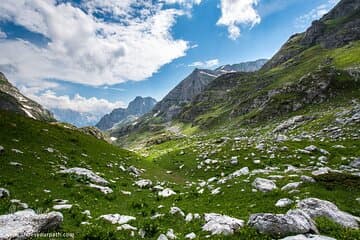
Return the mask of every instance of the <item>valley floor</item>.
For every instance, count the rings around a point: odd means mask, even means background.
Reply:
[[[171,239],[172,234],[179,239],[261,239],[281,238],[285,236],[264,234],[247,225],[250,215],[259,213],[285,214],[288,210],[298,208],[297,203],[303,199],[316,198],[332,202],[341,210],[355,216],[360,216],[360,140],[360,103],[355,100],[323,109],[320,113],[306,111],[263,125],[233,129],[219,128],[211,132],[201,132],[142,148],[135,153],[121,149],[76,131],[31,120],[4,112],[0,112],[0,144],[3,148],[0,154],[0,187],[9,191],[9,196],[3,196],[0,200],[0,215],[9,214],[27,208],[34,209],[36,213],[61,212],[64,218],[60,228],[54,231],[73,233],[76,239]],[[319,234],[338,239],[360,239],[360,231],[341,226],[342,222],[326,217],[314,217]],[[205,213],[222,214],[237,219],[238,224],[232,225],[222,223],[214,229],[233,235],[213,235],[205,225],[209,221],[204,218]],[[77,172],[75,167],[90,170],[85,175]],[[281,199],[287,199],[281,208],[277,202]]]

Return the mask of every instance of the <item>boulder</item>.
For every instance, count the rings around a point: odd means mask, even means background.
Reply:
[[[108,215],[103,215],[99,217],[101,218],[112,223],[113,224],[118,224],[120,225],[125,224],[133,220],[136,220],[136,218],[132,216],[129,216],[117,214],[106,214]]]
[[[9,190],[8,190],[4,188],[0,188],[0,199],[3,198],[11,196],[10,195],[10,194]]]
[[[357,158],[357,159],[351,162],[350,165],[351,167],[360,169],[360,158]]]
[[[311,218],[324,217],[328,218],[336,223],[348,228],[359,229],[360,218],[339,210],[336,205],[328,201],[322,200],[315,198],[307,198],[297,203],[297,207],[308,214]]]
[[[233,218],[228,216],[215,213],[207,213],[209,214],[205,214],[205,219],[206,223],[202,228],[203,231],[211,232],[212,235],[231,235],[237,230],[244,226],[244,221],[239,219]]]
[[[176,191],[175,193],[172,189],[169,188],[167,188],[163,190],[159,192],[158,191],[158,195],[161,197],[168,197],[174,195],[176,195]]]
[[[290,199],[286,198],[281,198],[283,199],[279,199],[275,205],[277,207],[285,207],[290,205],[294,202]]]
[[[113,190],[111,188],[103,186],[90,183],[89,186],[89,187],[94,188],[99,190],[103,193],[105,194],[109,194],[113,192]]]
[[[270,235],[276,237],[284,237],[295,234],[318,233],[317,229],[314,222],[307,213],[297,209],[293,210],[289,210],[286,214],[282,214],[260,213],[251,215],[248,222],[248,225],[256,229],[261,233]]]
[[[19,211],[12,214],[4,215],[0,216],[0,239],[27,239],[31,236],[38,233],[42,232],[46,232],[55,229],[59,227],[63,220],[63,215],[58,212],[52,212],[45,214],[36,214],[34,210],[30,209],[26,209],[28,210]]]
[[[282,191],[286,191],[296,189],[303,183],[301,182],[292,182],[294,183],[289,183],[282,187],[281,189]]]
[[[148,188],[152,186],[152,181],[148,179],[142,179],[135,182],[135,183],[138,187],[143,188]]]
[[[301,235],[290,236],[285,238],[279,239],[282,240],[310,240],[308,239],[313,240],[337,240],[333,238],[320,235],[316,235],[310,234],[306,235],[300,234]]]
[[[262,178],[256,178],[252,184],[252,186],[259,190],[259,191],[264,192],[268,192],[273,190],[277,188],[277,187],[274,181]]]
[[[91,182],[96,183],[102,185],[107,185],[108,183],[108,181],[101,177],[96,174],[90,170],[84,168],[76,167],[75,168],[71,168],[59,171],[61,172],[59,173],[68,174],[73,174],[87,177]]]

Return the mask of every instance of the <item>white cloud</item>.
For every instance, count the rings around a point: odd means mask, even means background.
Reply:
[[[313,9],[309,12],[299,17],[295,20],[295,27],[299,29],[305,29],[311,25],[312,21],[320,19],[320,18],[331,10],[340,0],[329,0],[327,3],[319,5],[314,9]]]
[[[121,101],[111,102],[105,99],[101,99],[94,97],[86,98],[76,93],[73,97],[67,95],[57,96],[56,93],[50,90],[40,93],[35,93],[34,89],[30,89],[22,88],[22,92],[32,99],[38,102],[42,103],[42,105],[49,109],[69,109],[80,113],[84,113],[93,114],[96,116],[102,116],[116,108],[123,107],[126,105]]]
[[[202,61],[197,61],[192,63],[188,65],[189,67],[204,68],[211,68],[216,66],[219,65],[219,60],[217,59],[210,59],[212,60]]]
[[[24,27],[33,32],[40,33],[50,41],[45,47],[37,46],[23,39],[7,40],[0,40],[0,68],[9,67],[15,71],[8,72],[9,77],[17,82],[26,82],[51,78],[96,86],[106,84],[115,84],[130,80],[139,81],[150,77],[164,65],[184,55],[189,48],[189,44],[183,40],[172,39],[171,30],[177,17],[184,14],[182,10],[174,8],[163,8],[161,4],[153,4],[149,1],[139,0],[89,0],[81,7],[66,3],[53,0],[2,0],[0,7],[0,20],[13,22]],[[109,13],[113,21],[109,22],[97,17],[96,13]]]
[[[0,29],[0,39],[3,39],[7,37],[7,34]]]
[[[255,7],[258,3],[258,0],[221,0],[221,6],[220,4],[221,12],[221,16],[216,25],[223,25],[228,27],[229,38],[233,39],[233,40],[237,39],[240,35],[240,25],[248,25],[253,26],[256,24],[260,23],[261,19],[258,13],[255,9]]]

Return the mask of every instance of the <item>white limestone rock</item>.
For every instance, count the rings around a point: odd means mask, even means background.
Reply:
[[[4,188],[0,188],[0,199],[3,198],[11,196],[10,195],[10,194],[9,190],[8,190]]]
[[[315,198],[307,198],[297,203],[297,207],[308,214],[312,218],[320,217],[324,217],[328,218],[336,223],[348,228],[357,229],[359,228],[360,218],[339,210],[337,206],[331,202]]]
[[[107,187],[94,184],[90,183],[89,186],[89,187],[94,188],[99,190],[103,193],[105,194],[109,194],[113,192],[113,190],[111,188]]]
[[[300,234],[313,233],[318,234],[318,231],[314,222],[306,212],[296,209],[294,210],[289,210],[286,214],[282,214],[260,213],[251,215],[248,222],[248,225],[258,230],[260,233],[267,234],[278,237],[284,237],[295,234]]]
[[[281,190],[283,191],[287,191],[291,190],[296,189],[303,183],[301,182],[292,182],[294,183],[289,183],[282,187]]]
[[[59,173],[68,174],[75,174],[80,176],[84,176],[88,178],[91,182],[102,185],[107,185],[108,183],[108,181],[94,173],[94,172],[88,169],[76,167],[75,168],[71,168],[59,171],[61,172]]]
[[[231,235],[235,233],[233,232],[244,226],[244,221],[239,219],[233,218],[228,216],[215,213],[208,213],[206,214],[205,215],[205,219],[206,223],[202,228],[203,231],[211,232],[212,235]]]
[[[136,218],[132,216],[129,216],[117,214],[109,214],[105,215],[101,215],[100,218],[110,222],[113,224],[118,224],[120,225],[125,224],[131,221],[136,220]]]
[[[280,208],[286,207],[292,204],[294,202],[290,199],[286,198],[281,198],[283,199],[279,199],[276,203],[275,206],[278,207],[282,207]]]
[[[158,191],[158,195],[161,197],[166,197],[164,198],[169,197],[173,195],[176,195],[176,191],[175,193],[172,189],[169,188],[167,188],[163,190],[159,192]]]
[[[252,184],[252,186],[256,188],[258,190],[262,192],[269,192],[275,189],[277,189],[277,187],[274,181],[262,178],[256,178]]]
[[[301,234],[299,235],[291,236],[280,239],[281,240],[337,240],[333,238],[320,235],[315,235],[311,234],[305,235]]]
[[[58,212],[52,212],[45,214],[36,214],[34,210],[30,209],[26,209],[28,210],[19,211],[12,214],[4,215],[0,215],[0,239],[28,239],[32,235],[38,233],[47,231],[59,227],[63,220],[63,215]]]
[[[135,182],[135,183],[138,187],[143,188],[148,188],[152,186],[152,181],[148,179],[142,179]]]

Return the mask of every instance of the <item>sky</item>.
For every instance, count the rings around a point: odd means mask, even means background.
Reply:
[[[91,114],[100,117],[115,108],[124,107],[137,96],[150,96],[160,100],[178,83],[196,68],[214,68],[221,65],[271,57],[292,34],[305,31],[312,21],[319,18],[337,4],[338,0],[1,0],[0,11],[0,71],[6,75],[10,82],[17,86],[22,93],[40,103],[49,109],[70,109],[77,112]]]

